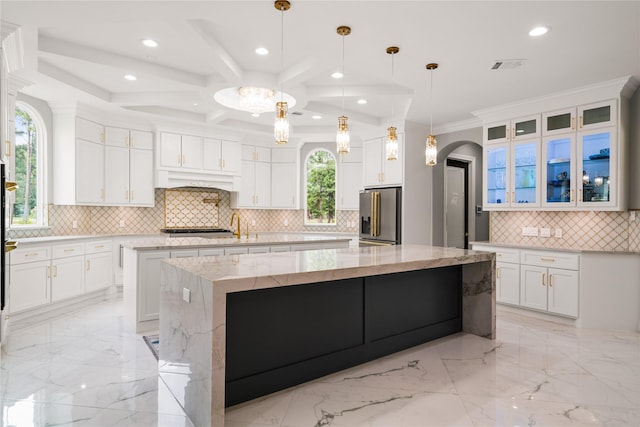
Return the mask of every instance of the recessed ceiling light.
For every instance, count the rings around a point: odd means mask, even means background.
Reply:
[[[357,103],[362,105],[367,103],[367,100],[365,99],[359,99],[357,102]]]
[[[260,47],[255,49],[255,53],[263,56],[268,54],[269,52],[269,50],[263,47]]]
[[[193,106],[197,106],[200,104],[197,102],[193,102]]]
[[[149,47],[154,48],[158,46],[158,44],[155,40],[149,39],[145,39],[141,41],[143,45]]]
[[[530,36],[535,37],[543,35],[547,33],[550,29],[550,27],[546,26],[540,26],[533,28],[529,33]]]
[[[312,119],[317,120],[322,119],[322,116],[320,115],[314,115],[313,114]]]
[[[331,74],[331,77],[335,79],[339,79],[344,77],[343,73],[339,72],[335,72]]]
[[[252,113],[251,116],[254,117],[260,117],[260,114],[258,113]]]
[[[128,74],[124,76],[125,79],[130,81],[134,81],[137,80],[136,76],[131,74]]]

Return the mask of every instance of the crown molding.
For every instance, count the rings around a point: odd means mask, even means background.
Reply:
[[[2,48],[4,60],[8,73],[12,73],[24,68],[24,47],[22,37],[22,32],[21,27],[5,22],[1,22],[2,44]]]
[[[434,129],[434,135],[440,135],[445,134],[476,128],[482,127],[482,121],[478,118],[469,119],[437,126]]]

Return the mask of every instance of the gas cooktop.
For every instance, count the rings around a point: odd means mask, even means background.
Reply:
[[[159,231],[164,233],[175,234],[202,233],[231,233],[231,231],[226,229],[218,228],[210,228],[205,227],[201,228],[164,228]]]

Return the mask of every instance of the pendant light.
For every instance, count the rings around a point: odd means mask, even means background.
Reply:
[[[432,96],[433,70],[438,68],[438,63],[430,63],[425,66],[430,72],[430,130],[429,134],[426,139],[425,156],[425,161],[426,165],[431,166],[435,166],[437,163],[437,143],[436,138],[433,134],[432,118],[433,112],[433,94]]]
[[[396,132],[397,128],[393,127],[394,115],[394,98],[393,100],[394,92],[394,55],[399,52],[399,47],[391,46],[386,49],[386,53],[391,55],[391,66],[392,88],[391,122],[392,125],[388,128],[388,134],[386,144],[385,146],[386,150],[386,160],[397,160],[398,154],[398,144]]]
[[[347,120],[349,119],[344,114],[344,82],[343,80],[342,91],[342,116],[338,117],[338,128],[336,137],[337,151],[339,155],[348,154],[350,150],[350,138]],[[342,73],[344,79],[344,37],[351,33],[350,27],[346,26],[341,26],[337,28],[337,33],[342,36]]]
[[[290,6],[290,2],[287,0],[276,0],[274,3],[275,8],[281,11],[281,51],[280,84],[280,101],[276,102],[275,110],[274,133],[275,143],[281,145],[287,143],[289,138],[288,106],[286,101],[284,101],[283,87],[284,39],[284,11],[289,10]]]

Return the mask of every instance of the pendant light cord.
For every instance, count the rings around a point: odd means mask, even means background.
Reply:
[[[345,36],[343,33],[342,38],[342,72],[343,76],[342,95],[342,114],[344,117],[345,93],[345,81],[344,83],[345,73]]]
[[[281,65],[280,86],[281,98],[281,102],[283,102],[283,79],[284,47],[284,7],[281,6],[281,61]]]
[[[392,60],[391,69],[392,73],[391,74],[392,80],[391,84],[392,94],[392,109],[391,120],[393,126],[394,116],[394,112],[395,94],[395,90],[394,69],[394,58],[395,54],[393,52],[391,55]]]
[[[433,69],[431,69],[430,72],[430,135],[434,134],[433,133],[433,128],[432,124],[433,120],[432,121],[433,111],[433,96],[432,92],[433,82]]]

